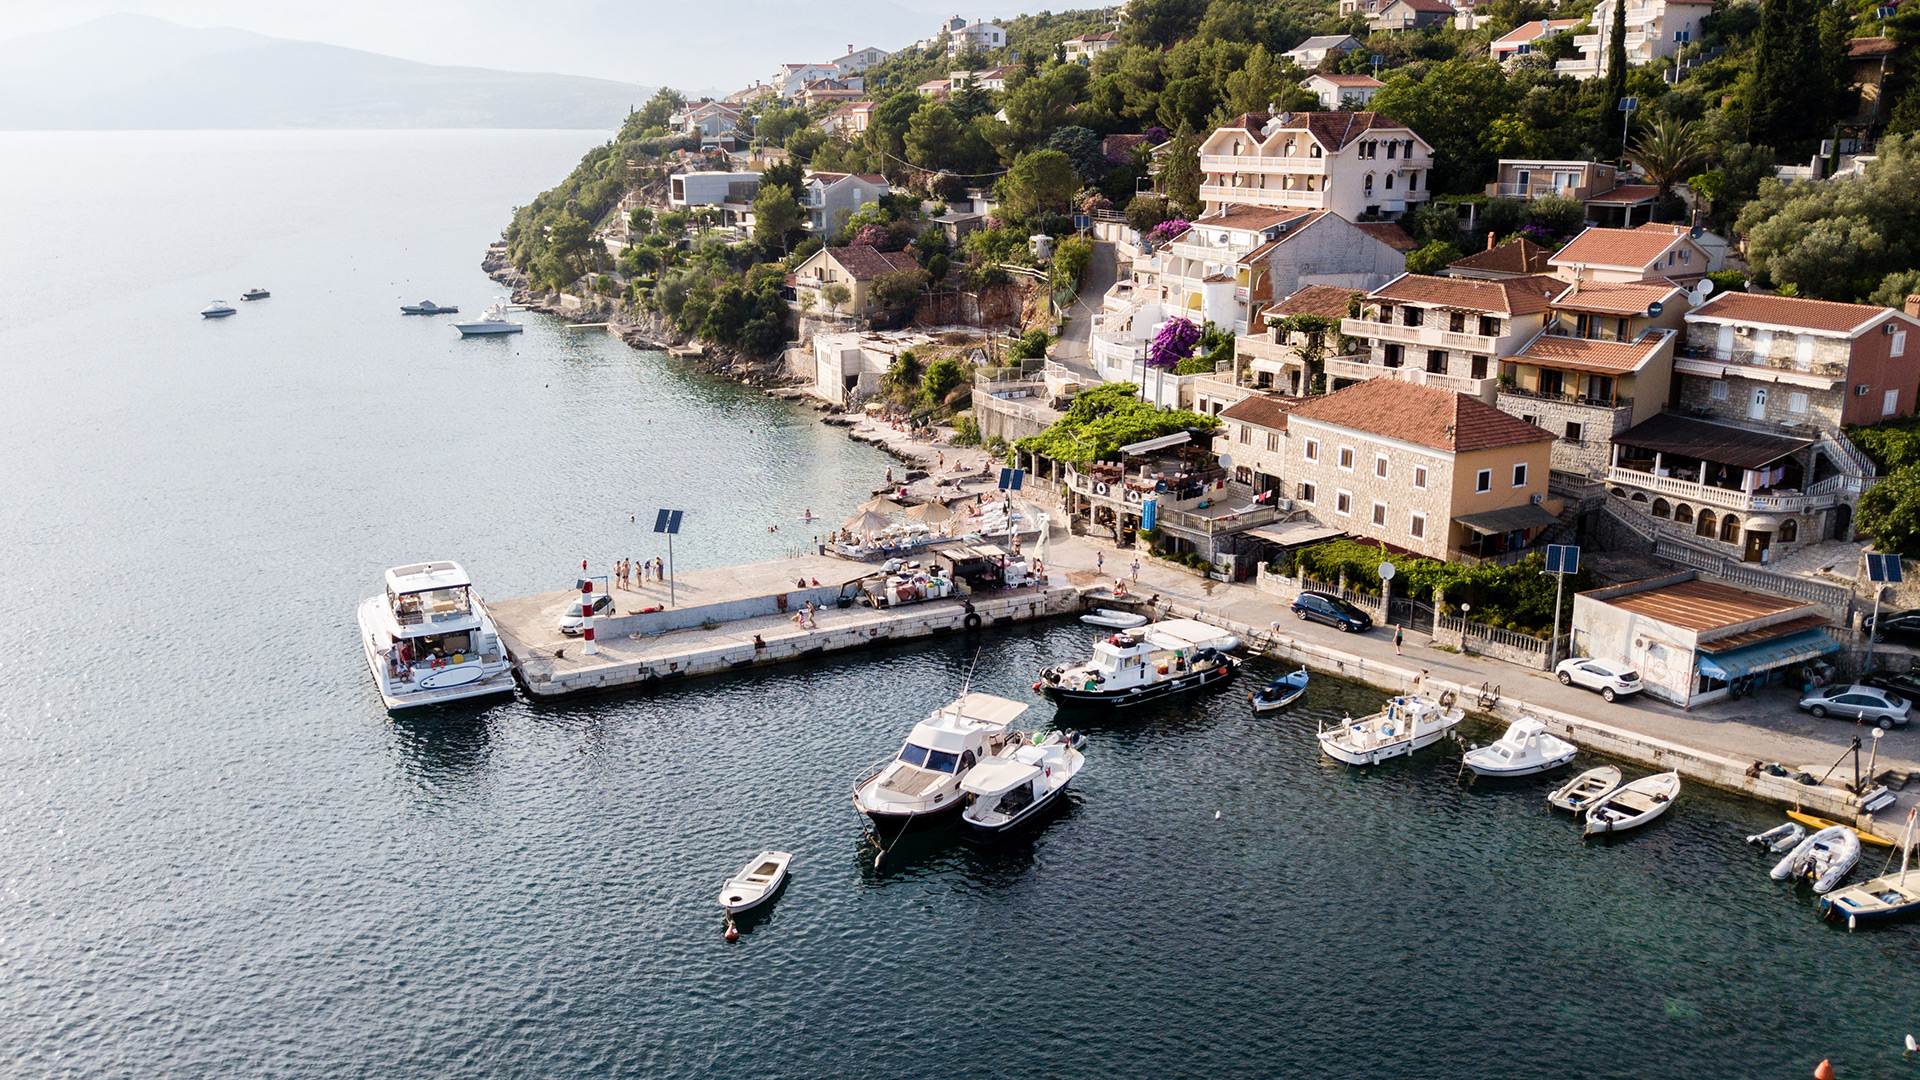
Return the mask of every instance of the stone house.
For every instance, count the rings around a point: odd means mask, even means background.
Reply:
[[[1323,523],[1423,556],[1450,561],[1509,560],[1532,545],[1542,529],[1556,523],[1562,502],[1548,497],[1548,475],[1553,434],[1464,394],[1385,378],[1362,382],[1296,405],[1287,412],[1280,468],[1292,489],[1286,493]]]
[[[1527,277],[1490,281],[1411,274],[1404,274],[1366,295],[1360,317],[1343,319],[1339,332],[1357,343],[1356,353],[1324,361],[1330,386],[1337,387],[1360,381],[1384,378],[1423,384],[1464,393],[1491,404],[1500,372],[1498,363],[1545,329],[1552,297],[1565,290],[1565,283],[1552,278]]]
[[[819,294],[826,286],[838,283],[848,287],[852,298],[840,307],[838,314],[866,316],[872,313],[877,305],[870,293],[874,279],[889,273],[918,269],[918,264],[912,255],[904,252],[882,252],[868,245],[852,245],[838,248],[824,248],[801,263],[792,274],[793,301],[797,309],[808,295],[813,298],[813,310],[825,313],[830,307]]]
[[[1208,213],[1235,206],[1330,210],[1353,222],[1364,217],[1394,217],[1429,199],[1428,176],[1433,164],[1432,147],[1409,128],[1375,111],[1242,114],[1207,137],[1199,150],[1203,180],[1199,194]]]
[[[1287,415],[1292,408],[1310,399],[1275,395],[1254,395],[1233,404],[1220,413],[1222,426],[1215,440],[1215,452],[1231,459],[1233,480],[1258,492],[1276,492],[1282,497],[1290,497],[1285,488]]]
[[[1313,391],[1316,379],[1324,373],[1323,361],[1338,350],[1338,321],[1347,317],[1354,297],[1365,295],[1359,290],[1327,285],[1308,285],[1292,293],[1279,303],[1264,308],[1255,315],[1250,333],[1236,336],[1236,356],[1239,377],[1261,390],[1276,389],[1285,394],[1304,395]],[[1318,342],[1310,341],[1311,335],[1282,328],[1281,321],[1295,315],[1309,315],[1334,321],[1336,327],[1320,335]]]

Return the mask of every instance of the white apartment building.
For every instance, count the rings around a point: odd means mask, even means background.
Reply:
[[[823,79],[836,79],[842,74],[838,68],[830,64],[803,63],[797,64],[782,64],[773,76],[771,89],[783,99],[791,99],[808,84]]]
[[[858,73],[888,60],[893,54],[887,51],[873,47],[868,47],[856,50],[848,44],[848,53],[830,63],[842,75],[849,75]]]
[[[1641,66],[1672,55],[1682,47],[1700,37],[1702,20],[1713,11],[1712,0],[1626,0],[1626,56],[1630,66]],[[1556,72],[1585,80],[1605,75],[1613,24],[1616,0],[1599,0],[1589,20],[1593,33],[1576,36],[1574,43],[1582,51],[1580,58],[1557,61]]]
[[[1374,111],[1244,114],[1214,132],[1199,148],[1203,178],[1200,194],[1209,214],[1229,206],[1252,206],[1306,210],[1329,210],[1352,222],[1364,216],[1394,217],[1429,199],[1428,181],[1433,162],[1432,147],[1409,128]]]
[[[1360,343],[1357,355],[1326,359],[1324,366],[1330,389],[1375,378],[1391,378],[1464,393],[1492,405],[1502,362],[1543,330],[1550,316],[1550,301],[1566,284],[1548,277],[1524,277],[1493,281],[1405,274],[1366,295],[1360,317],[1342,319],[1340,333]]]
[[[1366,105],[1385,84],[1372,76],[1343,74],[1325,75],[1315,74],[1302,81],[1300,87],[1314,94],[1318,99],[1322,108],[1329,110]]]

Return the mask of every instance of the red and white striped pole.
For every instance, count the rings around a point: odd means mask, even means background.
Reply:
[[[591,577],[586,576],[587,568],[587,561],[583,559],[582,598],[581,606],[583,619],[582,631],[584,643],[583,655],[597,655],[597,648],[595,642],[591,600],[592,602],[593,583]]]

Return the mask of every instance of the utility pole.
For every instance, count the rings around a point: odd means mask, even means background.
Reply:
[[[1546,552],[1546,572],[1554,574],[1557,580],[1555,613],[1550,644],[1549,668],[1557,666],[1563,593],[1565,576],[1578,571],[1580,548],[1574,545],[1548,545]]]

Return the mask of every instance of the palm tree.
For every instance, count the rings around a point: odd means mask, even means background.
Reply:
[[[1706,147],[1697,122],[1684,122],[1668,115],[1643,132],[1627,154],[1628,158],[1642,169],[1658,187],[1661,198],[1667,197],[1673,185],[1683,180],[1706,159]]]

